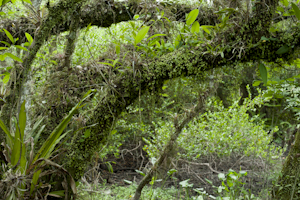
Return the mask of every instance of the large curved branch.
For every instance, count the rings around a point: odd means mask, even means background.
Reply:
[[[217,53],[212,52],[208,54],[206,46],[194,47],[183,47],[171,53],[164,55],[149,62],[149,65],[144,65],[136,66],[141,72],[141,76],[134,76],[134,72],[130,71],[113,79],[107,96],[101,102],[90,119],[89,124],[98,124],[91,129],[92,135],[84,141],[75,140],[66,159],[66,167],[76,179],[80,178],[84,172],[87,161],[90,161],[94,152],[98,150],[100,145],[105,143],[106,136],[108,135],[115,118],[119,116],[121,112],[125,111],[127,106],[133,103],[139,97],[139,87],[143,94],[146,90],[159,90],[162,86],[165,80],[183,76],[199,75],[204,71],[228,65],[236,66],[239,63],[251,62],[261,60],[268,62],[274,62],[284,60],[288,60],[293,57],[297,49],[292,47],[288,52],[281,54],[276,54],[276,51],[283,46],[296,47],[300,45],[300,28],[296,26],[292,29],[293,35],[289,33],[279,33],[277,41],[260,41],[256,44],[252,44],[250,39],[245,41],[247,48],[235,46],[227,47],[224,52],[224,57]],[[243,32],[236,37],[243,38]]]
[[[165,12],[165,16],[174,21],[184,21],[186,13],[190,12],[193,8],[183,4],[178,4],[166,5],[161,3],[150,6],[146,4],[130,4],[127,2],[122,2],[106,1],[100,0],[83,6],[79,14],[80,21],[78,25],[79,29],[86,28],[89,24],[100,27],[109,27],[113,24],[131,20],[135,14],[142,13],[152,13],[151,19],[154,19],[158,17],[153,13],[157,13],[156,8],[160,8],[162,10],[172,8],[169,13]],[[51,28],[45,39],[51,35],[56,35],[62,32],[68,31],[72,20],[67,13],[64,13],[64,18],[58,19],[57,17],[61,15],[57,12],[63,12],[68,7],[63,7],[59,5],[55,5],[51,10],[55,10],[55,14],[48,12],[50,13],[44,20],[34,24],[33,22],[26,18],[22,17],[18,19],[7,19],[0,22],[0,28],[5,28],[16,38],[24,38],[23,40],[19,40],[17,44],[24,42],[25,38],[24,36],[26,32],[35,37],[37,29],[42,29],[49,20],[49,19],[58,21]],[[200,9],[198,20],[201,25],[213,25],[218,22],[218,16],[214,14],[214,10],[211,8],[203,8]],[[4,33],[0,32],[0,41],[4,41],[9,40]]]

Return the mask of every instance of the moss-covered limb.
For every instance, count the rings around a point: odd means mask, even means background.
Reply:
[[[72,9],[76,3],[80,2],[81,1],[79,0],[63,0],[53,7],[49,7],[49,12],[48,16],[44,19],[36,34],[34,34],[34,41],[33,43],[29,49],[29,53],[25,56],[23,66],[25,69],[25,73],[29,70],[32,63],[36,55],[36,54],[45,41],[50,35],[51,31],[55,25],[59,24],[65,21],[66,21],[66,16],[70,15],[70,12],[72,12]],[[83,2],[84,2],[84,0],[80,0]]]
[[[16,75],[17,79],[15,81],[15,85],[11,84],[10,92],[14,94],[20,94],[20,91],[22,91],[23,84],[26,82],[26,78],[28,77],[28,73],[31,69],[31,65],[38,51],[48,36],[53,27],[54,26],[61,21],[63,21],[64,16],[63,13],[66,12],[70,11],[77,2],[81,2],[78,0],[70,0],[66,1],[62,1],[52,8],[49,8],[51,11],[48,16],[43,22],[40,28],[34,36],[34,40],[27,54],[25,55],[23,64],[22,65],[15,66],[16,70]],[[17,101],[20,96],[19,96],[13,100]],[[13,101],[12,105],[16,105]],[[10,107],[10,109],[16,108],[14,107]],[[4,116],[4,118],[8,117],[9,116]]]
[[[300,131],[298,131],[293,145],[292,148],[287,157],[281,172],[281,176],[279,178],[277,182],[273,187],[272,196],[272,198],[277,200],[294,199],[299,199],[300,197],[300,193],[298,192],[300,189],[299,180],[300,182]]]
[[[156,19],[158,15],[155,15],[157,7],[165,12],[164,16],[173,21],[185,21],[185,15],[190,12],[193,8],[190,6],[179,4],[164,5],[166,3],[161,3],[150,8],[147,4],[143,4],[139,5],[135,4],[129,4],[125,6],[125,2],[117,2],[109,1],[109,4],[102,1],[95,1],[86,3],[86,5],[82,6],[79,17],[79,29],[86,28],[89,24],[100,27],[109,27],[113,24],[131,20],[133,16],[139,12],[146,12],[153,13],[151,19]],[[9,19],[1,20],[0,27],[9,30],[15,38],[21,38],[17,43],[18,44],[25,42],[25,32],[26,32],[33,36],[37,29],[42,29],[39,25],[45,23],[47,16],[44,21],[34,25],[30,20],[22,17],[18,19]],[[72,18],[67,15],[69,13],[64,13],[65,17],[57,23],[52,24],[52,26],[46,26],[52,29],[50,30],[43,30],[48,33],[44,37],[48,37],[51,35],[55,35],[69,30]],[[197,19],[201,25],[214,25],[219,22],[218,17],[211,8],[201,8],[198,19]],[[50,10],[49,14],[52,20],[57,22],[56,16],[62,7],[58,4]],[[4,32],[0,32],[0,41],[4,41],[8,40]],[[53,9],[56,13],[51,14]]]
[[[88,124],[98,124],[92,128],[90,137],[83,142],[76,140],[72,145],[64,163],[68,163],[66,167],[78,180],[83,174],[87,165],[95,151],[99,150],[99,147],[105,143],[105,139],[109,133],[114,120],[121,112],[126,110],[126,107],[135,101],[139,95],[139,89],[143,92],[149,89],[159,90],[165,80],[182,76],[187,76],[201,74],[203,71],[227,65],[234,65],[239,63],[262,59],[273,62],[279,59],[287,60],[292,57],[293,52],[295,48],[290,49],[288,53],[277,55],[275,52],[285,44],[299,46],[300,30],[293,35],[282,33],[282,41],[265,42],[261,41],[254,47],[244,49],[242,55],[236,54],[232,51],[238,47],[228,47],[224,53],[224,58],[220,55],[213,52],[207,53],[207,47],[196,47],[193,49],[187,47],[183,47],[171,53],[162,56],[154,60],[150,61],[148,66],[142,65],[136,67],[136,69],[140,69],[141,77],[135,77],[132,71],[127,71],[125,75],[117,76],[110,81],[114,83],[109,88],[107,95],[95,110]]]
[[[172,152],[173,152],[176,145],[176,141],[180,134],[183,128],[195,117],[202,111],[203,112],[205,96],[203,95],[204,96],[200,96],[198,104],[195,107],[191,112],[187,114],[187,116],[179,126],[177,116],[175,116],[174,123],[175,131],[171,136],[170,140],[169,141],[164,148],[158,160],[157,161],[147,174],[142,180],[139,184],[136,190],[133,200],[139,200],[141,195],[142,190],[146,184],[147,184],[151,181],[153,176],[159,171],[159,169],[165,160],[167,158],[171,158],[172,156]]]
[[[71,58],[73,53],[75,49],[75,44],[78,34],[79,17],[80,10],[81,4],[77,5],[74,6],[76,6],[73,11],[69,34],[67,37],[67,44],[65,49],[65,53],[63,67],[70,68],[71,62]]]

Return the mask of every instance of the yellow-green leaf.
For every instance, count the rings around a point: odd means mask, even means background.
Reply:
[[[28,51],[27,48],[23,47],[19,45],[15,45],[16,48],[26,51]]]
[[[32,2],[29,0],[23,0],[23,1],[32,5]]]
[[[191,32],[194,33],[198,33],[200,30],[200,26],[198,21],[195,21],[192,26],[191,28]]]
[[[5,29],[3,29],[5,33],[12,43],[14,43],[15,42],[13,36]]]
[[[193,10],[188,14],[186,23],[187,25],[191,25],[196,19],[198,17],[199,11],[198,9],[195,9]]]
[[[144,40],[144,38],[148,32],[150,27],[149,26],[145,26],[145,27],[141,29],[138,33],[135,38],[135,45],[142,41],[143,38]]]
[[[26,31],[25,35],[29,43],[29,45],[31,45],[33,41],[33,40],[32,36],[28,33]]]
[[[156,34],[152,36],[147,39],[147,41],[153,38],[161,36],[166,36],[166,34]]]
[[[296,16],[299,21],[300,19],[300,11],[298,7],[295,3],[292,3],[292,7],[295,12],[295,16]]]
[[[3,81],[4,84],[7,84],[9,80],[10,76],[10,73],[9,73],[5,75],[2,81]]]
[[[116,54],[120,54],[120,45],[117,45],[116,48]]]
[[[22,59],[21,59],[18,57],[10,53],[5,53],[6,55],[19,62],[23,62]]]

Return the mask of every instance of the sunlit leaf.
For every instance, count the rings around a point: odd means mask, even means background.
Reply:
[[[19,62],[23,62],[22,59],[21,59],[18,57],[10,53],[5,53],[6,55]]]
[[[260,85],[261,81],[253,81],[255,82],[251,85],[255,87]]]
[[[267,85],[267,70],[264,64],[262,63],[259,64],[259,69],[261,77],[265,85]]]
[[[4,84],[7,84],[10,78],[10,73],[9,73],[5,75],[2,81],[3,81]]]
[[[120,54],[120,45],[116,45],[116,54]]]
[[[194,33],[199,33],[200,29],[200,26],[198,21],[195,21],[192,26],[191,28],[191,32]]]
[[[28,33],[26,31],[25,35],[29,43],[29,46],[32,44],[33,40],[32,36]]]
[[[193,10],[188,14],[186,23],[188,26],[192,24],[196,19],[198,17],[199,11],[198,9],[195,9]]]
[[[28,51],[27,48],[23,47],[19,45],[15,45],[16,48],[26,51]]]
[[[153,38],[161,36],[166,36],[166,34],[156,34],[152,36],[147,39],[147,41]]]
[[[210,34],[210,32],[208,28],[208,26],[201,26],[202,29],[208,34]]]
[[[3,29],[5,33],[12,43],[14,43],[15,42],[13,36],[5,29]]]
[[[23,0],[23,1],[32,5],[32,2],[29,0]]]
[[[0,42],[8,46],[8,47],[12,46],[10,44],[4,41],[2,41]]]
[[[141,29],[138,33],[135,38],[135,45],[141,42],[144,38],[148,32],[150,27],[149,26],[145,26],[145,27]]]

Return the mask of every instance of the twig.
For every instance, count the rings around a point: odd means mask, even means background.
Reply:
[[[223,173],[221,172],[220,172],[216,170],[215,170],[211,167],[209,163],[198,163],[187,161],[182,159],[178,159],[180,160],[190,164],[203,166],[207,166],[211,171],[220,174],[218,173]]]

